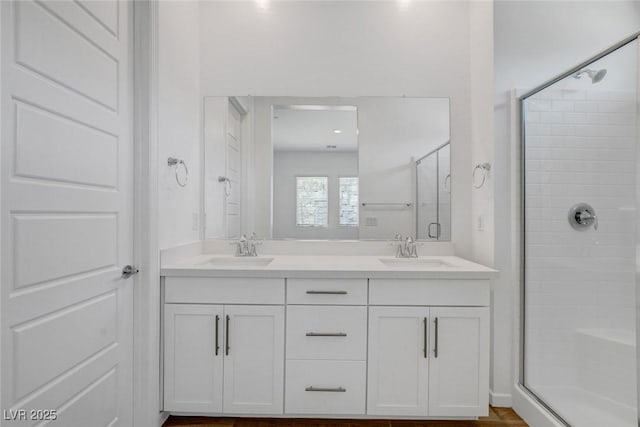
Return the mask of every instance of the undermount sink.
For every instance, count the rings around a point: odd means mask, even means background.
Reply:
[[[274,259],[270,257],[214,257],[202,264],[203,265],[208,265],[218,267],[255,267],[266,266],[270,264]]]
[[[412,258],[379,258],[380,262],[389,267],[396,268],[406,268],[429,269],[433,269],[447,267],[452,267],[452,265],[442,260],[438,259]]]

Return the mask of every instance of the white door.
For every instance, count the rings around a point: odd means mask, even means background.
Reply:
[[[164,356],[164,411],[204,412],[221,413],[223,397],[222,390],[224,348],[223,305],[166,304],[164,321],[165,329]]]
[[[368,397],[367,414],[374,415],[426,416],[428,412],[428,334],[429,309],[425,307],[369,307],[368,389]]]
[[[242,122],[244,118],[244,114],[230,99],[228,103],[228,116],[226,143],[226,176],[230,180],[226,197],[226,237],[231,238],[236,238],[240,237],[241,229],[241,202],[242,180]]]
[[[38,409],[57,410],[57,420],[48,425],[73,426],[132,426],[132,289],[135,278],[121,278],[122,266],[132,263],[132,200],[133,196],[131,120],[131,3],[123,1],[32,1],[1,2],[1,132],[2,136],[1,265],[1,286],[2,410],[11,411]],[[6,421],[6,425],[34,425],[36,421],[22,422]]]
[[[204,97],[204,155],[206,167],[205,169],[204,184],[206,196],[205,211],[205,238],[238,238],[241,232],[242,188],[242,143],[244,122],[247,113],[235,98],[223,97]]]
[[[457,307],[431,307],[431,348],[429,384],[429,416],[480,416],[488,414],[489,346],[489,308]]]
[[[224,387],[224,413],[283,414],[284,360],[284,306],[259,306],[233,305],[225,307],[225,328],[228,332],[225,338]]]

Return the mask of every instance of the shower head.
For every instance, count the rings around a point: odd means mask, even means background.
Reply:
[[[587,69],[583,69],[573,74],[572,77],[579,79],[585,74],[591,79],[593,84],[597,83],[603,80],[607,72],[606,69],[595,70]]]

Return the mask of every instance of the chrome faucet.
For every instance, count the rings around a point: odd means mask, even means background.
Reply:
[[[402,235],[398,233],[394,237],[394,239],[396,243],[396,258],[400,258],[404,257],[404,251],[403,240]]]
[[[236,244],[236,251],[235,256],[240,257],[257,257],[257,250],[256,246],[262,243],[257,240],[256,232],[253,232],[250,238],[247,238],[246,235],[242,235]]]
[[[235,256],[239,257],[248,256],[249,256],[249,246],[247,237],[243,233],[236,244],[236,251]]]
[[[417,252],[417,248],[415,240],[410,236],[408,236],[405,241],[404,248],[404,257],[409,258],[416,258],[418,257]]]
[[[396,242],[396,258],[418,258],[417,249],[415,240],[411,236],[407,236],[404,242],[401,234],[396,234],[394,238]]]

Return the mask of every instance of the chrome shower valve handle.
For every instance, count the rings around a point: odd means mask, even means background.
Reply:
[[[576,230],[583,231],[592,226],[597,232],[598,228],[598,218],[593,207],[586,203],[578,203],[570,208],[568,215],[568,219],[571,226]]]

